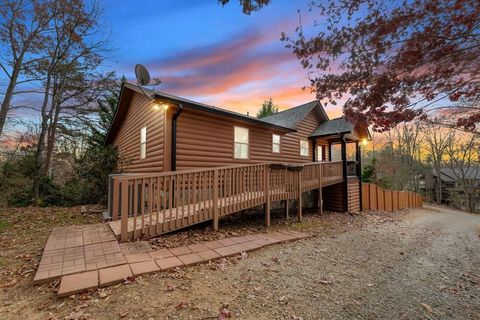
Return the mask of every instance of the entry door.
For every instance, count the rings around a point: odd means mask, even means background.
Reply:
[[[319,162],[323,161],[323,146],[317,146],[317,162]]]

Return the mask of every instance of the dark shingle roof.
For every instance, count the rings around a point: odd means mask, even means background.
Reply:
[[[471,167],[467,168],[463,168],[463,170],[460,168],[450,169],[452,168],[442,168],[440,172],[441,172],[441,179],[445,182],[455,182],[456,180],[465,178],[466,179],[476,180],[480,180],[480,171],[475,168]],[[433,168],[432,172],[434,176],[437,176],[437,171]]]
[[[310,136],[311,137],[325,136],[330,135],[342,133],[347,133],[352,132],[354,128],[354,124],[347,121],[344,117],[339,117],[341,118],[332,119],[324,122],[319,125],[316,129]]]
[[[318,101],[311,101],[311,102],[295,107],[282,111],[266,117],[260,118],[260,120],[268,123],[283,127],[288,127],[286,128],[294,129],[299,122],[312,110],[313,110],[318,103]]]

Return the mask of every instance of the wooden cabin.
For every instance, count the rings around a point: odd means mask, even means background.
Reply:
[[[321,209],[340,211],[361,211],[360,152],[360,141],[370,139],[367,127],[348,122],[345,118],[330,119],[319,102],[314,101],[259,119],[235,112],[155,91],[146,91],[135,85],[123,83],[117,111],[105,141],[119,149],[120,165],[124,173],[114,177],[111,183],[110,210],[120,233],[122,226],[121,218],[143,217],[140,233],[159,234],[178,228],[177,220],[185,221],[189,217],[172,217],[172,210],[187,201],[195,210],[197,201],[203,196],[204,208],[200,211],[214,211],[217,204],[215,192],[220,193],[217,197],[241,196],[254,191],[249,185],[262,182],[268,193],[261,196],[270,200],[288,200],[296,197],[301,202],[301,192],[316,190]],[[130,237],[135,237],[136,227],[128,225],[123,227]],[[244,205],[236,205],[229,209],[231,213],[245,209]],[[300,188],[298,192],[288,192],[287,188],[294,189],[292,182]],[[307,181],[315,181],[310,183],[312,189],[302,186]],[[300,172],[297,179],[288,172]],[[273,182],[279,189],[272,193]],[[188,222],[180,222],[180,226],[193,224]],[[150,224],[150,229],[145,231],[144,224]],[[220,178],[220,186],[212,185]],[[145,210],[152,212],[145,219]],[[268,175],[259,179],[259,173]],[[215,178],[221,171],[224,176]],[[208,212],[204,216],[208,220],[210,216]],[[156,202],[148,197],[157,197]],[[137,205],[140,198],[143,205]],[[215,225],[215,211],[212,216]],[[258,202],[252,201],[251,206]]]

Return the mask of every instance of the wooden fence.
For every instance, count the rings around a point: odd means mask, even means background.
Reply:
[[[393,211],[410,208],[423,207],[423,197],[416,193],[407,191],[387,190],[380,187],[374,184],[368,183],[362,183],[362,206],[363,210],[376,210]]]

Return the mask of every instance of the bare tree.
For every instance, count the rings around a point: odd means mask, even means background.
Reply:
[[[471,212],[475,212],[477,209],[477,204],[480,200],[479,190],[480,190],[480,156],[479,151],[480,145],[478,139],[475,135],[470,135],[466,140],[462,137],[453,139],[446,149],[447,157],[444,162],[456,179],[455,190],[451,190],[454,204],[457,204],[461,209],[465,209],[463,204]]]
[[[447,155],[447,148],[453,143],[455,136],[455,130],[450,128],[446,128],[442,126],[435,124],[436,120],[432,122],[427,122],[424,124],[422,129],[425,141],[424,148],[428,157],[431,160],[432,166],[436,174],[436,202],[440,204],[442,200],[442,188],[441,171],[445,156]]]
[[[58,121],[66,106],[72,111],[73,106],[68,104],[72,97],[86,96],[85,92],[91,92],[88,88],[95,88],[87,81],[81,81],[85,86],[73,88],[79,84],[77,77],[82,77],[80,72],[86,72],[97,69],[102,61],[101,53],[105,49],[106,41],[101,38],[101,29],[98,24],[99,18],[99,8],[97,3],[93,2],[90,7],[86,7],[82,0],[60,0],[56,2],[57,7],[57,13],[51,21],[52,31],[47,44],[44,57],[35,67],[35,74],[43,76],[44,95],[40,111],[41,119],[40,133],[35,154],[35,165],[33,177],[33,191],[34,203],[38,201],[40,181],[48,169],[55,139]],[[45,149],[48,144],[50,149],[47,155],[49,160],[45,161]],[[94,94],[89,101],[95,100]]]
[[[405,123],[398,125],[385,134],[386,138],[386,144],[382,150],[378,151],[378,155],[379,159],[376,163],[377,169],[377,174],[385,179],[389,180],[388,184],[393,188],[404,190],[409,190],[417,192],[419,188],[419,178],[422,173],[421,160],[421,148],[422,140],[420,132],[420,122],[416,121],[409,124]]]
[[[34,80],[30,78],[20,79],[21,74],[28,70],[32,65],[38,61],[38,53],[44,49],[52,17],[56,14],[55,9],[54,1],[44,0],[0,0],[0,68],[7,77],[7,84],[0,109],[0,136],[1,136],[5,125],[8,113],[11,108],[11,102],[14,95],[16,86]]]

